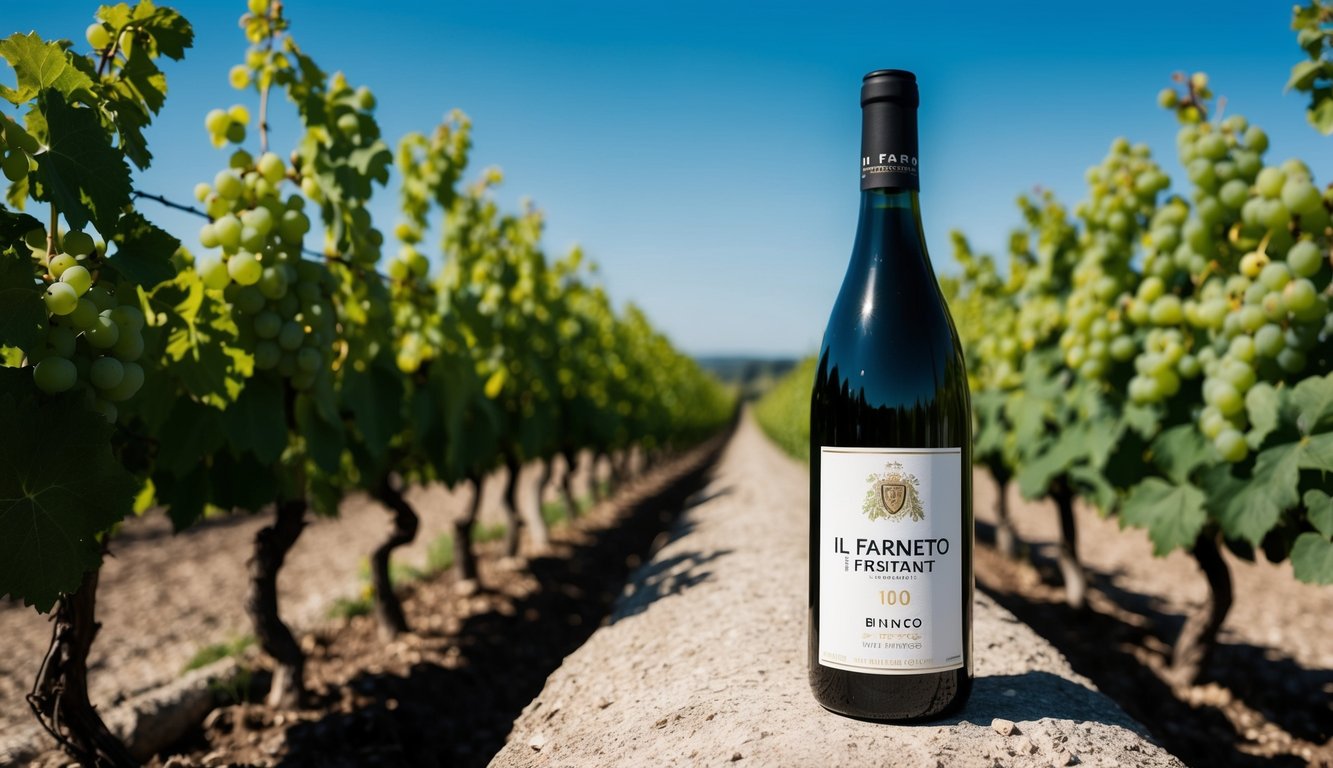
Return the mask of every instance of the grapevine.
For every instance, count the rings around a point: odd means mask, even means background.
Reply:
[[[129,171],[152,163],[145,131],[168,93],[160,59],[181,60],[194,39],[190,24],[174,10],[142,2],[101,8],[84,34],[88,49],[20,33],[0,42],[0,54],[15,72],[16,87],[0,89],[15,114],[0,113],[0,169],[9,183],[0,215],[0,422],[9,438],[1,448],[0,495],[21,501],[0,518],[0,592],[56,614],[52,651],[30,698],[36,714],[72,756],[87,764],[134,765],[87,701],[86,660],[94,632],[98,568],[125,516],[161,509],[181,531],[210,514],[274,511],[272,521],[256,535],[247,605],[260,645],[274,663],[271,704],[293,706],[304,698],[304,653],[281,617],[276,588],[277,572],[311,512],[334,515],[348,490],[365,489],[393,511],[392,532],[371,554],[378,612],[387,635],[409,630],[388,579],[390,553],[415,535],[417,514],[403,498],[409,483],[468,482],[474,490],[472,510],[455,537],[463,577],[477,577],[471,530],[484,477],[499,464],[542,460],[548,480],[553,456],[682,448],[722,428],[731,413],[729,396],[659,337],[638,311],[616,313],[575,254],[552,265],[540,245],[542,219],[535,207],[503,212],[490,194],[497,170],[464,187],[471,126],[462,113],[451,113],[429,137],[411,133],[398,144],[402,217],[395,232],[404,249],[385,260],[383,232],[369,213],[373,193],[390,183],[395,157],[376,120],[374,93],[322,68],[297,45],[280,1],[250,0],[240,22],[250,49],[227,77],[243,98],[202,115],[206,143],[227,153],[215,175],[195,185],[193,204],[173,190],[135,190]],[[134,204],[148,201],[200,217],[196,250],[153,224]],[[271,125],[294,117],[302,131],[289,149],[271,146]],[[439,267],[433,270],[424,235],[440,227]],[[657,389],[623,383],[650,372]],[[663,391],[693,400],[655,406]]]

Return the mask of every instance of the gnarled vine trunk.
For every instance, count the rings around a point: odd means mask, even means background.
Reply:
[[[504,552],[507,557],[517,557],[519,553],[521,536],[524,522],[518,508],[517,495],[517,488],[521,466],[516,456],[507,453],[505,460],[508,473],[504,493],[504,505],[508,523],[504,538]]]
[[[259,531],[255,536],[253,553],[248,562],[249,586],[245,608],[260,646],[276,663],[271,687],[266,702],[273,708],[284,709],[300,706],[305,694],[305,655],[289,628],[281,619],[277,593],[277,577],[288,553],[305,527],[306,499],[279,501],[273,523]]]
[[[606,497],[599,475],[603,459],[607,459],[607,454],[599,450],[593,454],[590,470],[590,492],[595,502],[602,502]]]
[[[70,757],[85,766],[101,768],[131,768],[139,765],[122,742],[111,733],[89,700],[87,680],[87,657],[100,626],[95,619],[96,595],[100,571],[95,569],[86,573],[78,589],[60,599],[55,610],[52,640],[31,692],[27,698],[30,707],[40,723]]]
[[[1009,559],[1015,559],[1017,555],[1017,539],[1011,519],[1008,499],[1009,475],[1001,470],[992,469],[991,472],[996,484],[996,536],[995,543],[997,551],[1003,556]]]
[[[533,493],[534,507],[533,505],[534,515],[530,525],[529,536],[532,545],[535,552],[546,552],[549,548],[550,544],[549,525],[543,513],[542,497],[545,489],[551,478],[552,469],[549,457],[541,462],[542,468]]]
[[[568,516],[571,520],[576,518],[580,512],[573,489],[573,481],[577,470],[578,460],[577,451],[568,450],[563,453],[565,466],[561,481],[561,492]]]
[[[1066,604],[1072,608],[1082,610],[1086,605],[1087,576],[1077,556],[1077,531],[1074,510],[1074,493],[1064,478],[1060,478],[1053,484],[1051,495],[1057,506],[1060,525],[1060,538],[1057,557],[1066,592]]]
[[[1232,604],[1233,596],[1231,576],[1227,565],[1221,554],[1215,534],[1200,533],[1196,540],[1192,554],[1207,580],[1209,591],[1206,601],[1188,615],[1174,646],[1171,665],[1171,671],[1177,682],[1188,685],[1197,683],[1216,645],[1217,635]]]
[[[472,475],[466,479],[472,489],[472,496],[466,513],[454,521],[453,526],[454,567],[459,581],[478,581],[478,563],[473,536],[473,532],[479,513],[482,500],[483,480],[480,476]]]
[[[394,590],[391,577],[391,557],[394,549],[411,543],[416,537],[419,526],[419,517],[398,488],[387,475],[374,491],[373,496],[393,513],[392,527],[388,536],[372,553],[370,564],[375,615],[381,636],[388,640],[410,630],[400,601]]]

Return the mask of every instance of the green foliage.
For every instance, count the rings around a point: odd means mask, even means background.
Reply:
[[[430,542],[427,547],[425,568],[427,574],[437,574],[446,572],[454,566],[454,545],[453,536],[448,533],[442,533]]]
[[[1294,65],[1286,87],[1310,95],[1307,116],[1312,126],[1325,135],[1333,134],[1333,6],[1324,0],[1311,0],[1307,5],[1294,7],[1292,27],[1297,33],[1297,42],[1309,58]]]
[[[0,591],[47,609],[101,561],[102,536],[134,509],[163,506],[177,528],[187,528],[211,510],[258,510],[287,499],[306,499],[316,511],[333,514],[347,490],[380,488],[392,471],[415,483],[480,478],[508,457],[543,459],[580,450],[680,449],[719,430],[731,415],[732,397],[677,350],[632,306],[618,313],[578,250],[553,260],[541,248],[543,216],[533,205],[508,213],[493,198],[501,174],[492,168],[465,185],[472,126],[462,113],[450,113],[430,135],[411,133],[398,144],[402,253],[383,259],[383,234],[369,212],[374,193],[388,183],[396,159],[376,119],[373,93],[321,68],[296,42],[279,3],[241,18],[249,49],[230,82],[264,106],[268,122],[283,121],[282,98],[297,127],[294,147],[270,152],[267,124],[254,127],[245,104],[209,111],[204,120],[210,142],[229,153],[218,173],[194,191],[206,215],[197,256],[134,208],[129,166],[146,169],[152,159],[144,133],[169,93],[160,58],[182,59],[194,33],[177,11],[144,1],[101,7],[86,35],[92,51],[23,34],[0,41],[0,55],[15,73],[0,94],[23,119],[0,115],[0,146],[11,205],[36,216],[0,209],[0,423],[9,457],[0,466]],[[423,243],[432,228],[440,229],[435,267]],[[476,529],[479,541],[503,536],[503,526]],[[312,229],[323,250],[305,247]]]
[[[328,611],[328,617],[335,619],[350,619],[356,617],[370,615],[374,609],[372,597],[367,592],[352,598],[342,597],[336,598]]]
[[[9,593],[46,612],[60,595],[78,586],[84,572],[100,563],[102,547],[97,535],[129,515],[134,489],[132,478],[113,457],[109,443],[110,428],[101,417],[84,409],[74,395],[40,402],[29,390],[27,375],[12,369],[0,367],[0,424],[5,425],[5,439],[0,441],[0,559],[0,581]]]
[[[1177,76],[1183,90],[1162,101],[1181,121],[1177,144],[1190,181],[1185,193],[1161,198],[1171,185],[1146,148],[1117,138],[1104,161],[1087,172],[1088,194],[1069,219],[1051,196],[1020,200],[1024,223],[1012,237],[1008,278],[1001,277],[990,257],[974,255],[959,235],[954,248],[964,274],[945,285],[964,340],[973,382],[978,461],[1002,479],[1016,477],[1024,494],[1036,498],[1066,487],[1127,524],[1146,528],[1158,555],[1192,547],[1198,537],[1220,535],[1244,552],[1260,546],[1272,560],[1291,556],[1297,578],[1329,584],[1328,543],[1313,510],[1333,465],[1333,429],[1330,291],[1333,198],[1316,187],[1311,170],[1298,160],[1265,167],[1266,134],[1239,115],[1208,123],[1211,95],[1205,75]]]
[[[239,657],[256,642],[252,635],[242,635],[228,641],[210,644],[199,649],[187,662],[182,669],[182,673],[188,672],[205,667],[223,659]]]
[[[810,445],[810,409],[816,363],[816,359],[812,357],[804,360],[789,372],[766,394],[756,403],[754,412],[757,421],[768,436],[790,455],[808,462]]]

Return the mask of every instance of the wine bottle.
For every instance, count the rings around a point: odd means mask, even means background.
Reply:
[[[919,97],[915,74],[899,70],[877,70],[863,77],[862,92],[861,211],[850,262],[824,334],[812,395],[810,468],[809,677],[816,700],[827,709],[852,717],[883,721],[926,720],[960,710],[972,686],[973,514],[971,504],[971,402],[960,342],[927,254],[920,215],[917,116]]]

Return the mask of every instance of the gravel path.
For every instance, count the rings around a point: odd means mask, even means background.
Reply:
[[[210,644],[228,642],[250,634],[243,606],[246,587],[245,566],[256,531],[271,521],[271,514],[235,516],[210,522],[174,537],[164,516],[156,512],[127,522],[102,570],[97,614],[103,625],[89,660],[92,702],[102,708],[174,679],[197,651]],[[334,599],[360,593],[367,556],[389,531],[389,513],[366,497],[356,494],[345,501],[339,519],[313,519],[291,552],[278,582],[284,614],[296,628],[310,628],[324,621]],[[0,611],[0,734],[37,727],[24,701],[51,637],[48,619],[14,601],[2,601]],[[424,567],[428,545],[448,529],[470,500],[470,490],[433,486],[414,489],[407,495],[422,519],[416,543],[398,550],[394,562]],[[484,483],[482,523],[502,521],[503,470]],[[520,505],[531,518],[529,499],[539,471],[533,464],[522,471]],[[576,477],[575,494],[587,494],[587,476]]]
[[[805,628],[808,470],[779,453],[746,418],[728,448],[712,483],[676,524],[671,542],[633,576],[611,619],[550,678],[540,696],[525,710],[493,766],[718,765],[978,766],[1095,765],[1179,766],[1179,761],[1145,739],[1135,723],[1073,670],[1050,645],[986,597],[976,603],[977,685],[962,715],[926,726],[886,726],[855,721],[826,712],[814,702],[806,683]]]

